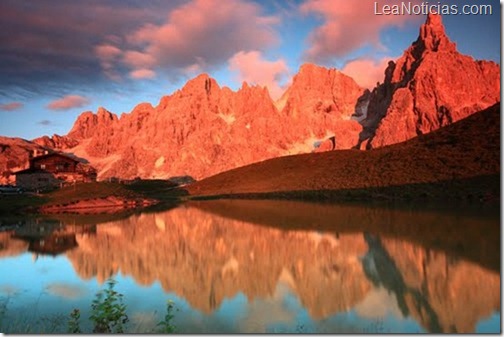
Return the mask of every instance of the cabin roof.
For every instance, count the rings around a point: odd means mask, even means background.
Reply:
[[[17,175],[22,174],[29,174],[42,173],[51,174],[51,173],[45,170],[34,168],[30,168],[26,169],[14,172],[13,174]]]
[[[54,152],[55,153],[51,153],[35,157],[31,159],[32,162],[35,161],[55,156],[60,157],[74,161],[75,163],[79,163],[79,160],[77,160],[71,157],[60,153]]]

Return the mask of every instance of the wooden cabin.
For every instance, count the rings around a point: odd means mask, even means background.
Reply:
[[[29,168],[14,173],[16,177],[16,185],[23,188],[31,190],[40,189],[55,186],[59,186],[66,183],[85,182],[96,181],[96,172],[92,169],[88,168],[84,169],[81,163],[77,160],[61,153],[45,153],[45,154],[31,158],[29,162]]]
[[[76,172],[76,168],[79,161],[62,154],[58,153],[50,153],[30,159],[30,168],[43,170],[52,173],[57,173],[64,172],[69,173]]]

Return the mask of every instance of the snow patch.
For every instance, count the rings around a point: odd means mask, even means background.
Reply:
[[[232,257],[224,264],[224,265],[221,270],[221,275],[225,275],[229,272],[233,273],[233,274],[238,272],[239,267],[239,263],[236,258]]]
[[[288,285],[291,289],[295,290],[296,288],[296,283],[292,274],[289,270],[284,267],[283,267],[280,275],[278,281],[278,283],[283,283]]]
[[[236,119],[236,117],[232,114],[227,115],[222,113],[223,112],[219,112],[218,115],[224,122],[229,125],[233,124]]]
[[[281,112],[285,106],[289,97],[289,95],[288,94],[284,94],[281,98],[274,102],[274,104],[276,108],[279,112]]]
[[[285,155],[290,155],[308,153],[312,152],[315,149],[324,141],[331,137],[335,136],[334,132],[326,130],[326,134],[321,138],[313,136],[313,134],[302,142],[292,144],[290,148],[286,151]]]
[[[155,168],[159,168],[160,167],[164,164],[165,160],[164,156],[162,156],[158,158],[155,163]]]
[[[161,216],[157,215],[155,215],[155,224],[156,226],[160,231],[165,232],[166,228],[166,224],[164,220]]]

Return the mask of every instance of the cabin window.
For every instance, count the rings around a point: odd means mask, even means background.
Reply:
[[[40,167],[42,169],[46,169],[46,165],[45,164],[41,164]]]

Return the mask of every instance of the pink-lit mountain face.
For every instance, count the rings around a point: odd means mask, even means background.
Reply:
[[[140,104],[130,113],[119,117],[101,107],[97,113],[85,112],[79,116],[72,129],[65,138],[79,144],[67,151],[87,159],[98,169],[100,180],[109,177],[133,178],[138,176],[144,178],[163,178],[188,175],[198,179],[240,166],[279,156],[313,151],[315,141],[321,141],[334,134],[338,139],[337,148],[350,148],[357,145],[358,136],[362,129],[361,125],[351,117],[355,110],[355,102],[365,92],[351,78],[334,69],[327,69],[310,64],[302,66],[292,85],[277,103],[272,100],[266,88],[244,84],[237,92],[219,86],[215,80],[204,74],[192,79],[180,90],[169,96],[162,97],[156,108],[146,103]],[[50,141],[37,138],[36,143],[50,145]]]
[[[376,87],[371,94],[367,117],[363,122],[365,130],[361,136],[360,143],[365,142],[368,148],[374,148],[401,142],[421,134],[425,134],[459,120],[484,109],[500,101],[500,65],[489,61],[476,61],[470,57],[459,53],[455,44],[448,39],[440,15],[429,15],[425,24],[421,25],[419,37],[396,62],[390,62],[385,72],[384,83]]]
[[[418,38],[396,62],[390,61],[384,72],[384,81],[370,92],[358,86],[354,80],[335,69],[328,69],[311,64],[303,65],[282,97],[276,102],[272,100],[266,88],[244,84],[236,93],[226,87],[220,87],[215,80],[204,74],[189,81],[183,88],[168,96],[162,97],[157,107],[144,102],[135,107],[132,112],[119,117],[103,108],[96,113],[84,112],[79,116],[70,132],[65,136],[42,137],[33,141],[37,144],[71,153],[88,161],[98,170],[98,178],[118,177],[128,179],[136,177],[147,178],[165,178],[187,175],[199,179],[241,166],[275,157],[293,154],[355,148],[375,148],[404,141],[450,124],[492,105],[500,100],[500,66],[492,62],[475,60],[457,52],[455,44],[447,38],[440,15],[429,15],[425,24],[421,26]]]

